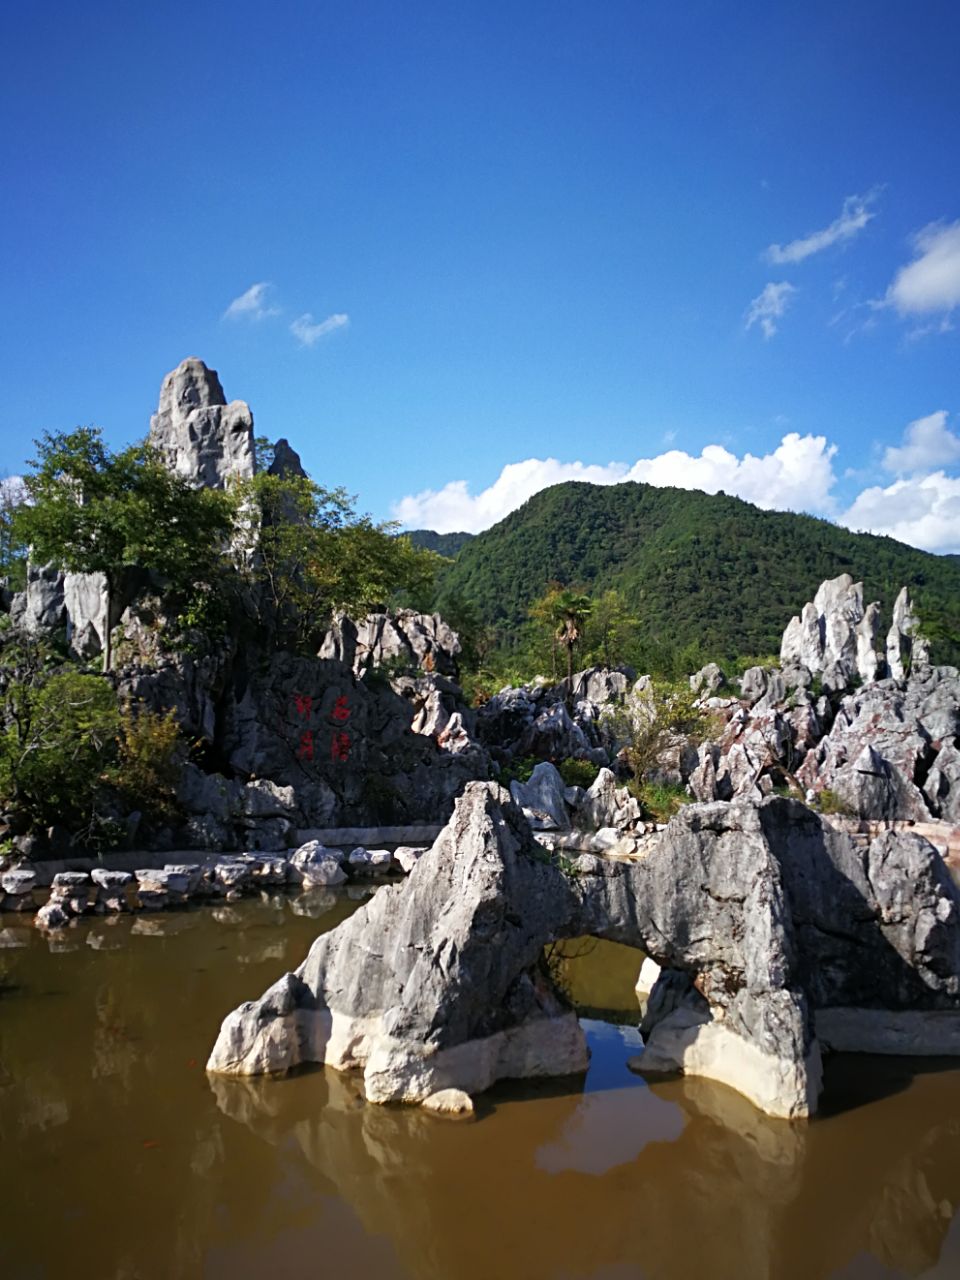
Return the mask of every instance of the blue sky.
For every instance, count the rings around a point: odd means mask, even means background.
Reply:
[[[737,492],[764,505],[812,511],[940,551],[960,551],[960,89],[956,72],[960,8],[953,0],[779,3],[775,1],[391,3],[71,4],[39,2],[8,11],[1,60],[0,472],[20,473],[37,434],[95,422],[117,446],[144,434],[164,373],[190,354],[218,369],[227,395],[250,403],[260,433],[289,437],[317,481],[355,491],[360,509],[436,528],[483,528],[544,484],[576,476],[610,482],[625,477]]]

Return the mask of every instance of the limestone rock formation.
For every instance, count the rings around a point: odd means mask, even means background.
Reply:
[[[919,623],[908,589],[903,587],[897,597],[893,611],[892,624],[886,640],[886,655],[889,672],[895,679],[902,680],[912,666],[922,667],[929,661],[928,645],[918,633]]]
[[[244,1005],[226,1018],[207,1069],[248,1075],[287,1069],[305,1061],[325,1062],[340,1069],[361,1067],[370,1100],[419,1102],[448,1087],[475,1094],[502,1077],[583,1071],[587,1049],[575,1015],[554,993],[540,958],[554,922],[575,915],[575,897],[566,879],[544,863],[522,814],[499,788],[474,783],[465,790],[446,829],[409,875],[410,894],[389,885],[336,930],[317,939],[300,969],[279,979],[261,1000]]]
[[[14,594],[11,604],[10,613],[13,624],[30,633],[55,629],[66,624],[66,615],[64,597],[64,573],[52,563],[42,566],[27,563],[25,591]]]
[[[252,413],[244,401],[227,402],[217,374],[196,357],[190,357],[165,376],[162,384],[158,409],[151,419],[149,439],[159,450],[169,468],[198,486],[223,489],[232,476],[247,478],[254,474],[256,464]]]
[[[960,1035],[960,897],[935,849],[918,836],[884,833],[863,853],[804,806],[783,799],[686,807],[630,865],[582,855],[570,876],[544,857],[519,809],[493,784],[469,784],[447,827],[402,886],[382,891],[347,922],[317,940],[300,968],[226,1018],[208,1064],[209,1071],[248,1074],[285,1070],[307,1061],[361,1070],[370,1100],[421,1102],[442,1088],[479,1092],[500,1077],[567,1073],[584,1068],[584,1045],[575,1017],[556,994],[541,960],[544,945],[558,938],[591,935],[639,947],[664,968],[647,1010],[644,1071],[682,1070],[724,1081],[771,1114],[797,1118],[815,1111],[821,1080],[815,1017],[821,1009],[855,1041],[859,1009],[881,1010],[888,1026],[927,1010],[922,1051],[940,1052]]]
[[[801,666],[822,677],[825,689],[843,689],[855,674],[866,680],[875,678],[879,666],[876,652],[880,606],[872,604],[864,611],[862,583],[855,583],[849,573],[822,583],[812,603],[805,605],[800,616],[792,618],[784,634],[781,647],[782,666]]]

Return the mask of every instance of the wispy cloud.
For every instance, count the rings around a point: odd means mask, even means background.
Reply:
[[[877,188],[862,196],[849,196],[844,201],[840,215],[827,227],[807,234],[784,245],[771,244],[766,251],[765,256],[769,262],[777,264],[795,264],[838,243],[848,241],[860,232],[875,215],[872,207],[879,193]]]
[[[754,324],[759,324],[766,339],[770,339],[777,331],[777,323],[787,310],[793,296],[797,291],[795,286],[785,281],[780,283],[768,282],[762,291],[750,304],[745,317],[745,326],[748,331]]]
[[[345,314],[334,314],[322,321],[316,322],[312,314],[308,312],[295,319],[290,325],[290,331],[303,347],[311,347],[326,336],[349,325],[349,316]]]
[[[254,284],[231,302],[223,314],[223,318],[232,320],[243,319],[257,321],[280,314],[280,309],[268,301],[273,288],[269,282],[260,282]]]
[[[427,490],[403,498],[392,506],[392,515],[408,528],[426,527],[441,532],[465,530],[477,533],[497,522],[542,489],[570,480],[606,485],[635,480],[653,485],[735,494],[766,508],[801,509],[829,512],[833,505],[831,492],[835,479],[832,460],[837,449],[823,437],[788,433],[773,452],[759,457],[748,454],[739,457],[719,444],[707,445],[697,457],[676,449],[633,463],[591,464],[532,458],[505,466],[492,485],[473,496],[466,481],[452,481],[438,490]]]
[[[936,313],[948,313],[960,305],[960,219],[950,224],[939,222],[928,225],[913,235],[914,259],[900,268],[880,305],[894,306],[901,315],[916,315]]]

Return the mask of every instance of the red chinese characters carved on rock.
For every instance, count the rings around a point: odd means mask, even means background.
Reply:
[[[330,758],[336,762],[346,762],[349,758],[352,746],[350,735],[342,728],[334,731],[331,741]],[[307,726],[301,731],[296,754],[299,760],[313,761],[315,748],[313,730]],[[348,722],[352,713],[347,695],[340,695],[335,699],[330,715],[336,726],[343,726]],[[310,694],[294,693],[293,698],[296,716],[301,721],[310,722],[313,711],[313,698]]]

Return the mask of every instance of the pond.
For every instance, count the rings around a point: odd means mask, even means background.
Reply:
[[[312,938],[356,909],[348,896],[322,892],[312,898],[248,900],[229,907],[80,922],[54,944],[13,916],[0,917],[0,1270],[3,1280],[185,1278],[376,1277],[380,1280],[655,1280],[917,1276],[960,1275],[960,1069],[947,1063],[844,1057],[828,1063],[824,1113],[809,1125],[769,1120],[724,1086],[680,1079],[649,1087],[623,1065],[639,1044],[633,1023],[638,955],[608,944],[576,945],[559,964],[582,1009],[593,1058],[586,1079],[501,1085],[480,1099],[475,1122],[441,1120],[410,1109],[366,1106],[357,1080],[321,1068],[283,1080],[208,1079],[203,1067],[223,1015],[301,961]]]

